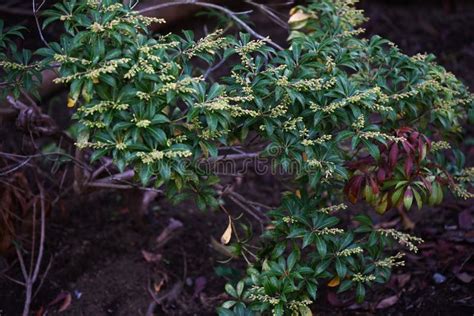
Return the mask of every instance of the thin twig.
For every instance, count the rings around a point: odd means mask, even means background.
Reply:
[[[224,64],[227,60],[228,59],[222,58],[217,64],[213,66],[208,68],[204,75],[204,80],[206,80],[211,73],[216,70]]]
[[[276,14],[274,10],[263,4],[257,3],[251,0],[243,0],[247,3],[260,9],[264,14],[268,15],[271,20],[284,29],[288,30],[288,23],[283,20]]]
[[[0,176],[4,176],[14,172],[19,169],[21,168],[28,163],[31,159],[29,156],[28,158],[20,163],[16,166],[11,168],[11,169],[1,172],[0,171]]]
[[[168,7],[179,5],[185,5],[189,4],[203,7],[210,8],[221,11],[227,15],[232,19],[246,31],[254,37],[261,40],[266,42],[270,45],[279,50],[283,50],[283,48],[273,41],[267,37],[265,37],[254,30],[247,24],[243,20],[238,17],[236,12],[230,10],[222,6],[216,4],[204,2],[199,2],[196,0],[181,0],[177,1],[155,5],[139,10],[138,12],[143,14],[144,13],[161,9]]]
[[[44,254],[44,250],[46,230],[46,216],[44,188],[38,182],[38,186],[40,191],[39,199],[40,203],[40,238],[38,248],[38,254],[35,259],[35,253],[34,251],[36,247],[35,236],[35,230],[33,230],[32,242],[33,248],[30,255],[31,257],[31,261],[28,269],[27,269],[23,255],[18,244],[15,244],[16,252],[24,280],[24,282],[12,279],[6,276],[5,277],[10,280],[25,287],[25,299],[22,316],[28,316],[30,313],[30,307],[34,296],[39,290],[43,282],[42,280],[33,295],[34,285],[38,279]],[[33,225],[36,226],[36,202],[33,202]],[[49,270],[51,265],[51,261],[43,275],[43,280]]]
[[[37,7],[36,6],[36,1],[34,0],[32,0],[32,7],[33,13],[35,20],[38,32],[41,40],[46,46],[50,48],[50,47],[49,43],[46,40],[42,32],[41,27],[38,16],[38,12],[40,11],[44,4],[45,4],[46,0],[42,0],[44,1]]]

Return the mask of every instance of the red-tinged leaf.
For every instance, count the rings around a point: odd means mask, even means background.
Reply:
[[[427,151],[431,150],[431,145],[432,143],[430,139],[424,135],[422,136],[425,138],[425,142],[427,146]]]
[[[357,203],[358,200],[358,196],[353,194],[352,192],[349,192],[348,197],[349,201],[354,204]]]
[[[379,187],[374,178],[372,177],[370,177],[370,185],[373,193],[376,195],[380,192]]]
[[[405,151],[408,155],[414,151],[414,147],[407,141],[402,141],[402,146]]]
[[[390,307],[394,305],[398,302],[399,298],[398,295],[394,295],[389,297],[388,297],[379,302],[376,307],[378,309],[385,309]]]
[[[418,162],[420,162],[425,159],[427,151],[427,147],[425,143],[420,140],[422,139],[419,139],[418,142]]]
[[[399,151],[398,144],[394,142],[391,147],[390,149],[389,156],[389,164],[392,168],[396,165],[398,158]]]
[[[364,179],[364,177],[360,175],[359,175],[352,177],[348,184],[347,185],[347,194],[349,199],[352,203],[356,203],[358,199],[361,189],[362,184]]]
[[[413,160],[411,156],[408,156],[405,162],[404,167],[404,171],[406,176],[409,177],[411,176],[413,169]]]
[[[409,137],[409,138],[411,142],[412,143],[418,142],[416,141],[419,140],[419,135],[420,135],[419,133],[415,131],[416,132],[412,132]]]
[[[384,168],[379,168],[377,172],[377,179],[379,183],[383,182],[386,178],[386,172]]]
[[[413,131],[414,130],[410,127],[408,127],[404,126],[406,127],[402,127],[397,130],[397,136],[398,136],[402,133],[408,133]]]
[[[411,208],[413,201],[413,194],[411,186],[408,186],[404,194],[403,203],[406,210],[408,210]]]

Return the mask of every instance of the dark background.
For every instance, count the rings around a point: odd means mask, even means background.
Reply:
[[[215,270],[243,267],[241,263],[235,262],[228,266],[220,264],[215,260],[222,259],[209,245],[211,237],[218,239],[227,221],[223,213],[199,213],[192,204],[183,204],[177,208],[160,201],[153,207],[157,214],[150,224],[137,228],[129,219],[129,212],[134,202],[132,194],[98,193],[70,202],[66,217],[54,219],[48,226],[48,250],[55,258],[51,271],[33,305],[36,310],[46,306],[62,291],[69,291],[73,298],[71,306],[63,315],[143,315],[151,300],[147,292],[147,285],[161,275],[168,275],[169,281],[183,279],[185,283],[182,291],[172,300],[162,306],[162,315],[213,315],[216,306],[225,298],[221,295],[225,279],[216,275]],[[459,277],[461,272],[474,276],[474,232],[471,228],[459,229],[460,214],[474,215],[472,203],[448,199],[442,206],[409,214],[417,224],[415,234],[421,236],[427,241],[418,255],[408,258],[407,266],[395,273],[394,280],[383,288],[374,288],[369,295],[369,301],[361,306],[345,304],[330,291],[322,288],[316,311],[320,315],[356,314],[411,315],[472,315],[474,311],[474,289],[472,280]],[[412,1],[364,0],[359,3],[371,20],[365,25],[368,35],[378,34],[392,41],[408,54],[430,52],[437,56],[439,62],[474,89],[474,1],[446,0],[432,1],[426,0]],[[0,16],[8,25],[23,24],[30,29],[24,46],[32,49],[41,45],[32,17],[28,15],[31,5],[30,1],[0,1]],[[158,267],[145,263],[139,250],[147,248],[172,216],[184,222],[184,228],[175,241],[163,249],[163,263]],[[274,179],[249,174],[243,181],[242,192],[257,200],[276,206],[281,187]],[[0,315],[19,315],[22,307],[23,297],[21,288],[6,280],[0,278]],[[280,43],[285,43],[287,33],[257,12],[251,16],[258,31]],[[162,32],[192,29],[198,34],[202,34],[207,19],[191,15],[168,24]],[[58,119],[68,114],[64,110],[64,90],[49,95],[41,105],[57,102]],[[220,1],[236,10],[249,9],[238,0]],[[377,309],[382,300],[396,296],[395,305],[386,309]],[[45,31],[47,39],[56,39],[60,31],[53,28]],[[444,282],[436,283],[435,273],[445,277]],[[204,288],[196,295],[197,284],[204,283]],[[288,6],[279,9],[283,15],[288,13]],[[472,158],[472,146],[465,149]],[[268,5],[285,1],[267,1]],[[472,127],[467,127],[468,135],[472,135]],[[176,13],[183,13],[182,8],[175,8]]]

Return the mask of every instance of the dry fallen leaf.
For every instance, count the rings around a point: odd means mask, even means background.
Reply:
[[[70,293],[67,293],[67,294],[64,299],[63,302],[58,310],[58,312],[63,312],[68,309],[71,304],[72,300],[72,297]]]
[[[159,283],[154,283],[154,287],[155,293],[156,293],[160,292],[162,287],[164,284],[164,279],[161,279]]]
[[[162,256],[161,254],[152,253],[145,250],[142,250],[142,254],[144,258],[147,262],[157,262],[161,260]]]
[[[296,190],[295,194],[300,200],[301,198],[301,191],[300,190]]]
[[[296,23],[301,22],[306,20],[311,16],[307,14],[300,10],[299,10],[291,14],[291,15],[288,21],[288,23],[293,24],[291,23]]]
[[[72,301],[72,297],[70,293],[65,291],[61,291],[56,297],[56,298],[49,303],[48,306],[53,306],[57,304],[61,303],[61,305],[58,310],[58,312],[62,312],[64,311],[70,306]]]
[[[334,278],[330,281],[329,280],[328,286],[331,287],[335,287],[339,285],[340,283],[340,278],[337,276]]]
[[[396,304],[399,298],[397,295],[393,295],[382,300],[377,304],[376,308],[379,309],[384,309],[392,306]]]
[[[67,107],[69,108],[73,108],[75,105],[77,101],[78,100],[76,100],[72,98],[68,98],[67,103]]]
[[[232,234],[232,220],[230,216],[229,215],[228,220],[229,220],[228,225],[226,229],[221,237],[221,243],[225,245],[226,245],[230,242]]]
[[[463,272],[464,273],[460,273],[456,274],[456,277],[460,280],[465,283],[469,283],[473,281],[474,277],[467,273]]]

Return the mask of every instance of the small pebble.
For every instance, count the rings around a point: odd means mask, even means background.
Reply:
[[[439,273],[435,273],[433,276],[433,279],[436,284],[440,284],[445,282],[447,278],[443,275]]]
[[[82,297],[82,293],[80,291],[76,290],[74,290],[74,294],[77,299],[80,299]]]

